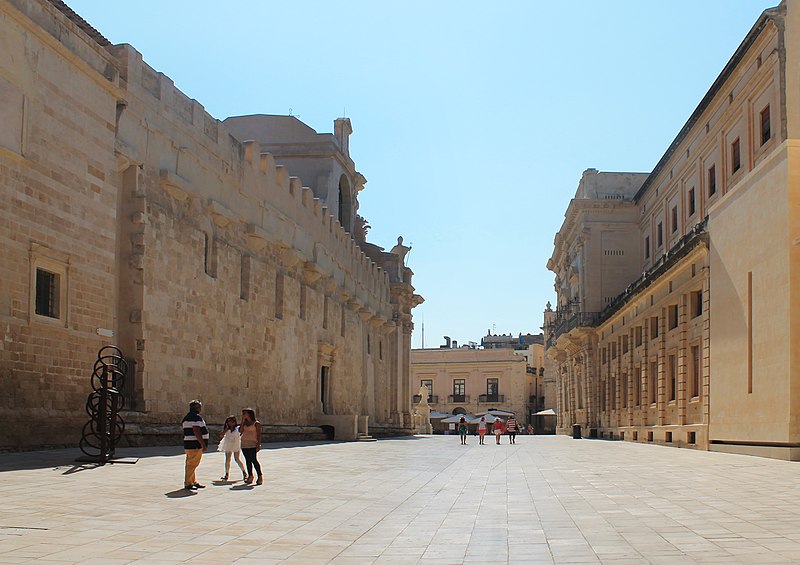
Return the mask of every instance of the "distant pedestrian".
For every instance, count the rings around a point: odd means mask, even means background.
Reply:
[[[247,484],[252,484],[254,479],[253,472],[254,467],[258,477],[256,482],[257,486],[263,484],[263,476],[260,464],[257,459],[257,453],[261,447],[261,424],[256,418],[254,410],[247,408],[242,411],[242,423],[240,427],[241,433],[241,450],[245,457],[247,469],[247,477],[244,482]]]
[[[460,436],[461,444],[466,445],[467,434],[468,432],[468,427],[464,417],[462,416],[459,421],[458,426],[458,432]]]
[[[496,440],[496,444],[500,445],[501,441],[500,442],[501,436],[504,432],[503,422],[500,418],[496,418],[493,424],[492,430],[495,436]]]
[[[247,480],[247,475],[245,467],[240,458],[241,446],[241,431],[233,414],[226,419],[218,447],[218,450],[225,453],[225,474],[220,479],[226,482],[229,478],[231,459],[233,458],[239,467],[243,476],[243,480]]]
[[[519,430],[518,423],[513,414],[506,420],[506,428],[509,438],[511,444],[515,444],[515,438]]]
[[[477,430],[479,437],[479,444],[484,446],[484,441],[485,435],[487,431],[487,423],[483,415],[477,425]]]
[[[200,414],[203,403],[199,400],[192,400],[189,405],[189,411],[182,421],[182,425],[184,440],[184,447],[186,456],[185,467],[184,489],[193,490],[205,488],[205,486],[196,481],[196,471],[201,461],[203,452],[207,450],[209,435],[206,424]]]

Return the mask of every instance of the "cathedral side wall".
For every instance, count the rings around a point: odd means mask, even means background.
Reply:
[[[17,448],[26,444],[47,445],[77,443],[83,423],[88,419],[84,410],[91,369],[98,348],[107,340],[96,333],[113,327],[115,291],[116,201],[114,141],[115,84],[97,73],[93,66],[103,68],[107,61],[102,54],[87,49],[73,36],[74,51],[59,43],[45,30],[57,28],[58,15],[43,6],[20,5],[31,10],[43,26],[34,26],[14,5],[4,4],[0,6],[0,102],[3,134],[0,138],[0,384],[0,418],[4,423],[0,449]],[[41,316],[32,297],[39,269],[53,275],[53,311]]]
[[[403,426],[409,403],[396,401],[398,374],[408,356],[396,320],[408,318],[411,306],[395,298],[413,294],[413,286],[397,294],[386,272],[366,256],[318,198],[255,144],[238,141],[198,103],[176,89],[169,79],[146,65],[131,46],[102,47],[48,2],[0,3],[0,115],[9,126],[0,134],[0,249],[0,417],[9,424],[0,440],[0,449],[77,444],[86,416],[84,410],[91,369],[100,346],[116,342],[133,363],[130,419],[137,422],[174,423],[192,397],[203,398],[210,423],[251,405],[267,424],[313,424],[323,408],[320,396],[320,369],[327,366],[326,413],[370,415],[370,421]],[[36,291],[37,269],[48,272],[49,296]]]

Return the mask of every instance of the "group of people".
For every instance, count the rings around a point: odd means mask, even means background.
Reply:
[[[496,444],[500,445],[502,434],[507,433],[509,437],[510,444],[515,444],[515,439],[520,428],[519,424],[512,414],[504,424],[502,420],[496,417],[492,423],[486,421],[485,415],[481,417],[477,424],[477,430],[479,438],[479,444],[484,445],[485,436],[489,430],[495,435]],[[468,423],[463,415],[459,421],[457,429],[462,445],[466,445],[466,441],[468,433]]]
[[[225,453],[225,473],[219,480],[229,481],[231,459],[235,460],[241,471],[245,484],[263,484],[263,473],[256,454],[260,451],[261,424],[257,419],[253,409],[245,407],[242,411],[241,425],[237,423],[237,418],[233,415],[227,417],[221,434],[218,450]],[[182,421],[184,448],[186,455],[184,485],[184,489],[189,490],[204,489],[205,485],[199,483],[196,478],[196,471],[201,461],[203,453],[208,449],[209,435],[208,428],[200,413],[202,409],[202,401],[194,400],[189,403],[189,411]],[[246,468],[240,458],[240,453],[245,456]],[[254,469],[257,477],[253,474]]]

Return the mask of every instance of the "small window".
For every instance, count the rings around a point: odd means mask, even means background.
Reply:
[[[741,167],[740,139],[738,137],[731,145],[731,153],[732,173],[737,172]]]
[[[677,328],[678,324],[678,305],[670,305],[668,308],[668,325],[670,330]]]
[[[687,444],[693,445],[696,444],[696,432],[687,432]]]
[[[716,178],[715,165],[712,165],[708,170],[708,193],[709,197],[714,195],[716,192]]]
[[[248,255],[241,255],[240,274],[240,299],[248,302],[251,288],[251,257]]]
[[[650,335],[651,339],[656,339],[659,335],[659,316],[654,316],[650,318]]]
[[[431,379],[422,379],[420,382],[420,387],[425,386],[428,390],[428,397],[427,401],[431,403],[431,398],[433,395],[433,380]]]
[[[60,291],[61,281],[59,275],[41,268],[36,268],[35,296],[35,313],[38,315],[56,319],[60,318]]]
[[[496,397],[499,393],[499,384],[497,378],[487,378],[487,383],[486,392],[488,397]]]
[[[665,442],[668,443],[672,443],[673,432],[665,432]]]
[[[634,339],[635,347],[637,347],[641,346],[643,342],[642,335],[643,335],[642,326],[637,326],[634,331]]]
[[[628,353],[629,347],[628,341],[628,337],[629,336],[626,335],[622,336],[622,354],[624,354]]]
[[[658,366],[657,361],[651,361],[648,378],[648,392],[650,403],[652,404],[657,402],[658,394],[657,388],[658,380]]]
[[[66,326],[68,322],[68,279],[69,257],[55,250],[32,242],[30,252],[29,299],[29,309],[31,321]]]
[[[650,237],[646,235],[644,242],[644,251],[645,259],[649,259],[650,257]]]
[[[217,244],[215,236],[211,233],[204,233],[204,272],[209,276],[216,279],[217,273]]]
[[[612,343],[610,347],[611,347],[611,358],[612,360],[617,358],[617,345],[616,343]]]
[[[703,302],[702,291],[698,290],[690,294],[690,299],[691,317],[695,318],[702,315],[703,311]]]
[[[696,207],[695,190],[693,186],[688,193],[688,206],[689,216],[694,215],[696,211]]]
[[[668,398],[669,401],[676,401],[677,383],[677,373],[676,356],[672,354],[669,355],[667,360],[668,380],[667,386]]]
[[[674,206],[671,211],[671,231],[674,235],[678,230],[678,210],[677,206]]]
[[[689,393],[691,398],[699,397],[700,393],[701,370],[700,361],[700,349],[699,345],[694,345],[690,347],[689,371],[690,369],[689,388]]]
[[[275,319],[283,319],[283,310],[284,288],[284,275],[281,273],[277,273],[275,283]]]
[[[660,248],[663,244],[663,226],[661,222],[659,222],[657,226],[657,247]]]
[[[463,397],[465,394],[465,379],[453,379],[453,396],[459,397]],[[463,398],[459,400],[454,400],[454,402],[464,402]]]
[[[761,146],[767,143],[771,137],[770,109],[768,104],[760,113]]]

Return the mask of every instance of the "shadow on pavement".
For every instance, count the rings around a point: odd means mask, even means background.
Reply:
[[[239,485],[235,485],[230,487],[230,490],[253,490],[255,487],[252,485],[245,484],[241,484]]]
[[[198,493],[195,491],[182,488],[164,494],[168,498],[183,498],[193,496]]]
[[[0,453],[0,473],[9,471],[43,469],[48,468],[59,470],[66,475],[99,468],[104,466],[98,464],[76,462],[77,458],[85,455],[77,448],[60,448],[47,450]],[[184,456],[184,451],[181,445],[176,446],[130,447],[116,449],[115,456],[120,459],[166,457]],[[280,442],[262,444],[262,450],[273,450],[302,448],[351,443],[329,440]],[[427,437],[403,436],[380,438],[380,442],[399,440],[403,441],[425,439]],[[215,443],[208,448],[207,456],[217,452],[217,447]],[[118,465],[122,463],[131,463],[131,460],[118,463],[110,462],[106,465]]]

